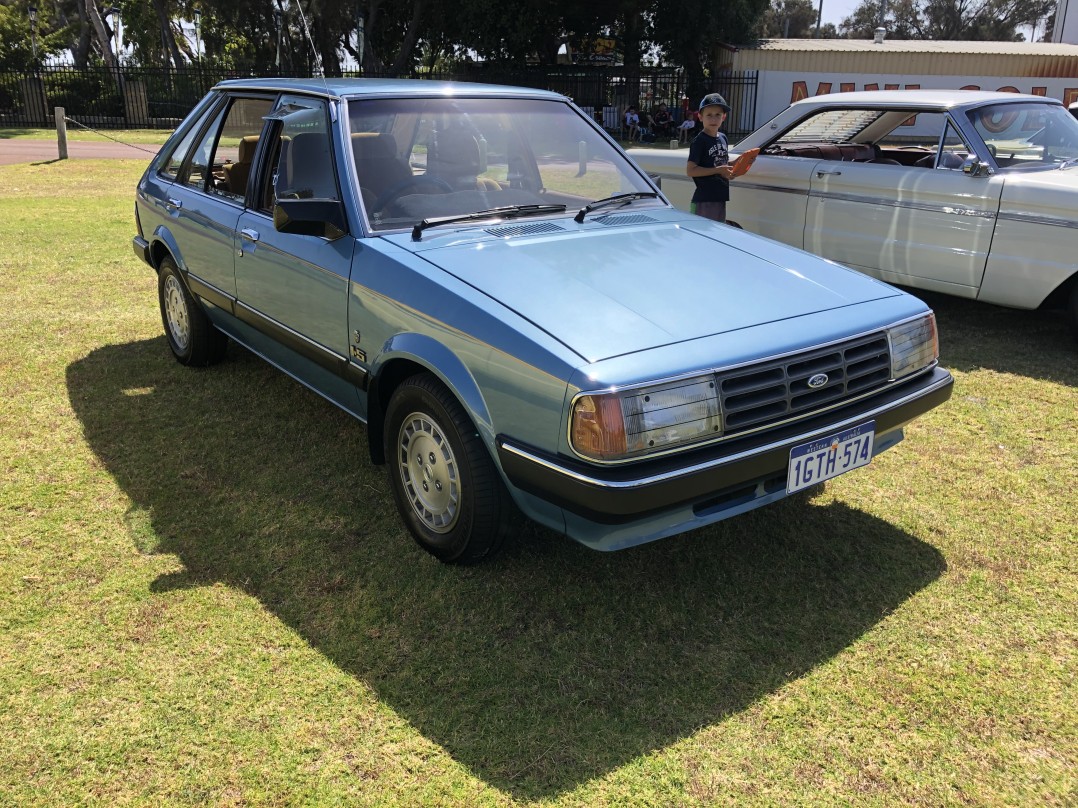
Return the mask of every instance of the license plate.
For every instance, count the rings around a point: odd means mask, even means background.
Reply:
[[[837,476],[853,469],[867,465],[871,461],[875,422],[871,421],[840,433],[791,448],[786,493],[791,494]]]

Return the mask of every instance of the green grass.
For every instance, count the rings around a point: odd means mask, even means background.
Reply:
[[[73,141],[102,142],[118,141],[126,143],[162,145],[173,130],[95,130],[83,128],[77,124],[69,123],[67,127],[68,139]],[[11,128],[0,128],[0,140],[11,139],[56,140],[57,135],[55,129]]]
[[[1078,375],[1076,350],[1059,313],[1018,312],[937,297],[944,361],[958,380],[952,401],[910,426],[906,441],[806,504],[785,503],[690,534],[617,554],[601,555],[527,524],[496,561],[474,570],[443,567],[413,545],[391,506],[385,474],[366,462],[366,429],[241,349],[215,368],[190,371],[173,362],[161,332],[153,275],[131,252],[133,189],[143,161],[77,161],[0,167],[0,735],[0,804],[642,805],[1073,805],[1078,788],[1077,669]]]

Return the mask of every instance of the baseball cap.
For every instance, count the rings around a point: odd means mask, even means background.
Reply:
[[[730,112],[730,107],[724,98],[718,93],[711,93],[704,96],[699,104],[698,111],[702,112],[705,107],[717,105],[723,108],[726,112]]]

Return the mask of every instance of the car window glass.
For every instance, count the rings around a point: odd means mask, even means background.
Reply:
[[[264,123],[263,119],[271,110],[272,98],[236,98],[231,104],[226,115],[210,163],[212,180],[208,187],[212,191],[237,200],[244,198],[253,158]]]
[[[348,120],[355,173],[367,215],[375,229],[410,227],[427,218],[467,215],[500,207],[552,205],[576,209],[618,193],[651,190],[646,180],[625,157],[582,115],[560,100],[455,97],[451,98],[353,100],[348,103]]]
[[[952,170],[960,170],[964,162],[970,155],[971,151],[962,138],[952,123],[948,123],[942,136],[940,150],[936,166],[937,169]]]
[[[202,122],[200,120],[190,128],[187,133],[175,148],[162,169],[162,174],[176,179],[201,129]]]
[[[1054,165],[1078,158],[1078,124],[1061,105],[1041,103],[1023,103],[1019,104],[993,104],[971,111],[968,115],[970,122],[983,139],[987,149],[999,167],[1005,169],[1036,169]]]
[[[262,199],[262,208],[269,209],[275,199],[340,199],[333,163],[326,102],[322,100],[299,97],[283,97],[280,104],[289,110],[281,119],[281,126],[272,157],[274,168]]]
[[[894,126],[879,142],[881,146],[913,148],[919,148],[934,154],[939,149],[943,135],[949,124],[946,114],[937,112],[921,112],[914,116],[896,117],[893,122]]]
[[[810,117],[794,126],[777,140],[783,143],[846,142],[852,141],[855,136],[880,117],[881,112],[876,110],[856,110],[839,109],[823,111]]]
[[[183,181],[186,185],[203,191],[211,174],[211,159],[220,126],[220,122],[225,110],[221,109],[214,121],[207,129],[193,151]]]

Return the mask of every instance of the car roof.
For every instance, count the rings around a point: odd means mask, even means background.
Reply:
[[[434,81],[419,79],[331,78],[298,79],[291,78],[249,78],[225,80],[215,85],[215,89],[230,90],[244,89],[312,94],[329,97],[386,96],[444,97],[460,96],[521,97],[566,100],[565,96],[549,91],[503,85],[493,85],[465,82]]]
[[[1003,92],[943,89],[913,89],[909,90],[892,90],[843,92],[814,96],[795,102],[792,107],[813,106],[904,106],[933,107],[941,110],[980,105],[985,103],[1034,102],[1061,104],[1058,99],[1042,96]]]

